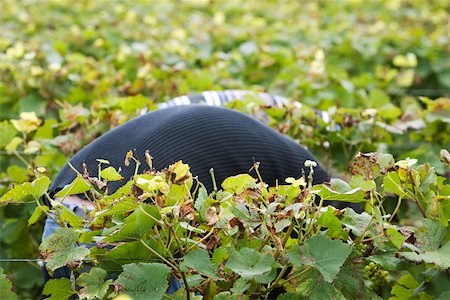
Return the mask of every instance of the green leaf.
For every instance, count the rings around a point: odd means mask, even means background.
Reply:
[[[85,192],[89,191],[91,188],[89,184],[85,181],[81,175],[77,175],[77,177],[68,185],[62,189],[62,190],[55,194],[55,197],[59,197],[63,198],[69,195],[83,194]]]
[[[399,254],[403,257],[409,260],[419,262],[431,263],[443,269],[450,268],[450,242],[447,242],[446,244],[437,250],[433,251],[426,251],[422,253],[406,252],[400,252]]]
[[[247,189],[257,188],[256,187],[256,183],[254,178],[247,174],[239,174],[241,175],[232,176],[225,179],[222,183],[222,188],[226,191],[232,192],[233,193],[237,195],[241,194]]]
[[[171,173],[175,175],[173,179],[173,183],[178,184],[184,183],[186,181],[191,180],[192,176],[190,172],[189,173],[190,168],[189,165],[185,164],[180,160],[173,164],[168,167],[170,168],[168,168]]]
[[[311,188],[311,191],[315,193],[320,196],[323,200],[335,200],[347,202],[357,203],[366,201],[364,192],[359,188],[356,188],[347,192],[341,193],[331,190],[328,186],[321,184],[322,185],[315,186]]]
[[[122,265],[132,263],[138,261],[143,261],[150,262],[159,259],[156,255],[151,252],[139,241],[132,242],[122,243],[112,249],[105,254],[100,254],[99,258],[105,258],[99,265],[101,267],[109,271],[114,272],[122,272]],[[164,247],[161,243],[151,238],[145,240],[145,243],[162,256],[166,256]],[[93,255],[91,250],[91,256]]]
[[[365,212],[363,212],[360,214],[356,213],[354,210],[350,209],[345,209],[344,217],[342,218],[342,222],[347,228],[351,229],[353,233],[357,236],[361,236],[366,229],[367,229],[369,224],[372,217],[372,216]]]
[[[427,219],[423,219],[423,223],[424,227],[423,231],[420,231],[416,236],[421,245],[421,250],[429,251],[436,250],[440,247],[446,236],[447,232],[446,228],[438,221],[425,218]]]
[[[391,291],[391,294],[395,296],[390,298],[392,300],[400,300],[409,299],[413,298],[414,291],[419,285],[419,284],[410,273],[400,278],[393,287]]]
[[[83,219],[79,216],[73,211],[58,202],[54,201],[52,202],[53,208],[56,212],[57,211],[59,217],[61,221],[65,221],[66,222],[72,227],[76,229],[80,229],[83,225]]]
[[[289,260],[297,267],[301,267],[304,265],[310,266],[316,269],[322,274],[325,281],[331,283],[336,277],[340,269],[351,252],[351,247],[338,240],[333,240],[324,236],[315,236],[305,242],[303,246],[297,246],[292,248],[288,253]]]
[[[217,271],[218,269],[216,265],[212,262],[210,257],[207,251],[202,249],[192,251],[185,255],[181,264],[180,267],[182,271],[187,272],[189,268],[216,280],[222,280],[222,278],[218,275]]]
[[[4,299],[13,300],[18,299],[16,294],[12,291],[13,287],[10,281],[3,272],[3,270],[4,269],[0,268],[0,299]]]
[[[331,283],[324,281],[323,277],[319,271],[314,269],[311,269],[303,274],[298,280],[298,284],[296,288],[296,291],[300,292],[302,295],[307,297],[307,299],[320,300],[327,299],[344,300],[346,299],[341,292],[336,289]],[[296,299],[303,299],[301,298],[293,298]]]
[[[47,212],[49,211],[49,207],[45,205],[41,205],[43,206],[36,206],[32,214],[28,220],[28,226],[30,226],[34,224],[40,220],[44,215],[45,217],[45,212]]]
[[[405,237],[394,228],[387,228],[386,230],[390,240],[398,249],[402,249],[401,248],[406,239],[405,238]]]
[[[213,299],[214,300],[245,300],[249,299],[248,296],[244,295],[234,295],[230,293],[232,292],[226,291],[225,292],[221,292],[215,295]]]
[[[376,189],[376,185],[375,181],[371,180],[364,180],[360,186],[362,191],[367,192],[372,191]]]
[[[118,173],[114,167],[110,166],[106,168],[102,170],[101,170],[100,174],[101,178],[105,179],[108,181],[118,181],[123,179],[123,177]]]
[[[262,275],[271,271],[275,264],[273,256],[267,253],[266,254],[262,254],[253,249],[248,248],[244,247],[237,252],[237,251],[233,249],[227,262],[226,267],[230,269],[234,272],[240,275],[244,278],[251,278],[255,276]]]
[[[104,280],[107,275],[106,271],[98,267],[94,267],[87,273],[83,273],[77,278],[76,282],[78,286],[82,287],[79,293],[79,298],[82,299],[94,300],[95,299],[103,299],[107,292],[112,281],[111,279],[106,281]]]
[[[52,279],[50,280],[46,283],[42,292],[43,295],[50,295],[50,297],[45,299],[52,300],[68,300],[73,295],[77,293],[71,289],[71,282],[70,280],[66,278],[61,278],[63,279]]]
[[[382,90],[376,89],[371,90],[369,96],[369,101],[368,106],[374,108],[379,108],[386,104],[389,104],[390,102],[389,96],[384,92]]]
[[[384,185],[384,192],[387,193],[391,193],[396,194],[403,198],[408,196],[404,190],[401,185],[400,179],[397,173],[398,172],[389,172],[384,178],[383,187]]]
[[[364,281],[365,275],[361,265],[346,262],[339,273],[333,285],[338,290],[344,295],[346,299],[381,299],[372,291],[368,289],[365,285]]]
[[[323,226],[328,228],[327,235],[331,237],[332,238],[342,238],[346,239],[347,234],[342,229],[342,223],[339,219],[335,214],[335,211],[330,205],[325,213],[324,211],[320,216],[317,221],[319,225]]]
[[[122,200],[118,202],[101,211],[95,216],[96,218],[109,216],[118,215],[124,214],[132,211],[136,209],[139,205],[138,203],[134,202],[136,200],[132,199],[120,199]]]
[[[89,250],[84,246],[75,247],[75,244],[78,239],[78,234],[73,229],[67,228],[57,228],[54,233],[46,238],[39,247],[40,254],[45,260],[47,269],[53,271],[58,268],[68,265],[75,265],[82,260],[89,254]]]
[[[48,186],[50,185],[50,181],[48,177],[44,176],[36,179],[32,182],[26,182],[20,185],[16,185],[6,193],[0,198],[0,205],[11,204],[15,204],[31,202],[36,201],[43,195],[47,192]]]
[[[249,287],[250,289],[251,284],[249,281],[249,279],[242,278],[238,278],[234,283],[232,288],[229,290],[234,294],[243,294]]]
[[[44,176],[33,181],[30,186],[30,192],[36,200],[37,200],[46,193],[50,184],[50,180],[48,177]]]
[[[339,193],[344,193],[349,191],[352,189],[348,183],[338,178],[332,178],[330,181],[331,189]]]
[[[156,263],[139,263],[137,264],[128,264],[123,266],[123,271],[119,276],[115,283],[120,289],[121,293],[125,293],[135,300],[162,299],[168,287],[168,277],[172,270],[164,264]]]
[[[381,254],[368,257],[368,260],[372,261],[380,265],[383,269],[395,271],[396,270],[401,270],[405,268],[407,263],[405,260],[396,257],[396,253],[383,253]]]
[[[118,230],[114,232],[106,238],[105,237],[105,242],[130,241],[140,240],[146,232],[153,231],[153,226],[156,224],[155,220],[160,220],[161,216],[160,216],[158,208],[156,206],[143,203],[132,214],[125,218],[123,223],[119,225]]]
[[[4,121],[0,122],[0,133],[1,131],[0,140],[0,148],[2,148],[9,144],[16,134],[16,130],[14,126],[8,121]]]

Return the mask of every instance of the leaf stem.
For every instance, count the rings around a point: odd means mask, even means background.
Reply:
[[[214,168],[210,168],[209,172],[210,172],[212,180],[213,186],[213,190],[216,191],[218,190],[217,187],[216,181],[214,173]]]
[[[165,223],[164,222],[157,219],[153,216],[151,215],[143,209],[141,205],[140,204],[139,208],[143,213],[154,221],[158,224],[161,225],[165,225]]]
[[[401,205],[402,199],[402,198],[400,195],[399,198],[397,202],[397,204],[389,220],[389,223],[391,223],[394,217],[398,211]]]
[[[143,239],[140,239],[141,244],[143,245],[151,252],[167,264],[171,267],[178,272],[180,272],[179,268],[175,265],[171,263],[171,262],[162,256],[156,251],[153,249],[148,245],[147,245]]]

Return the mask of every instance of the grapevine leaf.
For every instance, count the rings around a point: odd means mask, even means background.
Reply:
[[[438,221],[430,219],[424,219],[423,222],[424,228],[423,232],[419,232],[417,235],[417,239],[422,245],[421,249],[426,251],[429,250],[437,250],[440,246],[442,242],[445,238],[447,232],[444,226]]]
[[[52,271],[63,266],[75,264],[85,258],[89,254],[89,250],[84,246],[76,247],[74,246],[78,238],[78,234],[73,229],[67,228],[57,228],[53,234],[44,239],[39,248],[40,254],[45,260],[47,263],[46,267]]]
[[[123,266],[123,271],[119,276],[115,283],[119,288],[121,292],[127,294],[135,300],[162,299],[168,287],[168,277],[172,270],[164,264],[156,263],[139,263],[137,264],[128,264]]]
[[[318,270],[322,274],[325,281],[331,283],[335,279],[337,274],[351,252],[351,247],[338,240],[333,240],[324,236],[315,236],[305,242],[305,243],[302,247],[298,246],[293,247],[288,253],[289,259],[296,267],[300,267],[303,265],[308,265]]]
[[[368,257],[369,260],[374,262],[380,265],[383,269],[388,270],[399,270],[404,269],[407,263],[405,260],[395,257],[395,253],[391,253],[387,252],[388,253],[384,253]]]
[[[82,288],[79,292],[79,299],[87,299],[89,300],[94,299],[103,299],[109,288],[109,286],[112,282],[111,278],[105,282],[104,280],[107,274],[105,270],[97,267],[93,267],[88,273],[83,273],[77,278],[76,283]]]
[[[139,206],[137,203],[129,201],[123,199],[119,202],[118,202],[104,210],[99,212],[96,216],[97,218],[102,217],[110,216],[118,214],[122,214],[133,211],[134,210]]]
[[[237,295],[231,294],[231,292],[227,291],[223,292],[221,292],[214,296],[213,300],[245,300],[249,299],[248,296],[239,294]]]
[[[384,178],[384,183],[383,181],[384,188],[384,192],[396,194],[403,198],[408,196],[407,195],[406,193],[403,189],[401,185],[400,179],[397,173],[398,172],[389,172]]]
[[[414,291],[419,285],[419,284],[414,278],[411,274],[408,274],[398,279],[397,283],[392,287],[391,294],[395,296],[390,298],[390,299],[394,300],[409,299],[413,298]]]
[[[400,249],[405,241],[406,240],[405,237],[394,228],[387,228],[386,230],[390,240],[395,246],[398,249]]]
[[[437,250],[433,251],[426,251],[422,253],[408,252],[401,252],[400,255],[405,258],[412,261],[431,263],[436,265],[444,269],[450,268],[450,242],[447,242],[446,244]]]
[[[1,122],[0,123],[0,133],[1,131],[0,140],[0,148],[2,148],[6,146],[14,137],[16,133],[16,130],[14,126],[7,121],[3,121]]]
[[[346,239],[346,234],[347,233],[342,230],[342,223],[336,215],[334,213],[335,211],[330,205],[325,213],[324,211],[318,219],[318,224],[322,226],[324,226],[328,228],[327,235],[333,238],[338,238],[342,237]]]
[[[136,209],[132,214],[125,218],[123,224],[120,225],[119,229],[106,238],[105,239],[106,242],[127,241],[133,241],[137,239],[141,239],[145,233],[151,231],[155,223],[155,220],[160,220],[160,215],[158,209],[153,205],[145,204],[141,204],[140,208]]]
[[[5,150],[6,150],[8,154],[11,154],[15,152],[17,148],[23,141],[23,139],[19,137],[13,137],[10,142],[5,146]]]
[[[13,287],[11,283],[5,275],[2,268],[0,268],[0,299],[8,299],[13,300],[18,299],[17,296],[12,290]]]
[[[58,211],[59,216],[60,220],[68,222],[69,225],[74,228],[79,229],[82,227],[83,223],[83,219],[76,214],[74,212],[58,202],[55,206],[55,201],[52,202],[54,210]]]
[[[101,178],[105,179],[108,181],[118,181],[123,179],[123,177],[118,173],[114,167],[108,166],[110,167],[104,168],[106,169],[101,170],[100,174]]]
[[[229,290],[234,294],[243,294],[249,287],[250,289],[251,284],[248,279],[247,279],[240,277],[242,278],[239,278],[234,282],[233,287]]]
[[[77,175],[77,176],[69,185],[65,186],[62,190],[55,194],[55,197],[59,197],[63,198],[69,195],[83,194],[85,192],[89,191],[91,187],[90,186],[83,178],[81,175]]]
[[[305,273],[298,281],[299,283],[296,290],[309,299],[317,300],[328,299],[342,300],[346,299],[341,292],[336,289],[330,282],[324,281],[323,277],[319,271],[315,269],[311,269],[311,270]],[[296,299],[302,299],[301,297]]]
[[[275,261],[272,255],[268,254],[262,254],[253,249],[248,248],[244,247],[237,252],[237,251],[233,249],[227,262],[226,266],[234,272],[240,275],[244,278],[250,278],[270,272],[275,264]]]
[[[0,204],[4,205],[7,204],[15,204],[31,202],[36,201],[43,195],[44,195],[47,190],[49,185],[50,185],[50,181],[48,177],[44,176],[36,179],[32,182],[26,182],[20,185],[16,185],[2,196],[0,199]]]
[[[346,192],[342,193],[340,193],[336,191],[334,191],[327,186],[323,184],[317,186],[314,186],[310,191],[314,192],[324,200],[335,200],[347,202],[357,203],[366,201],[364,197],[366,195],[365,194],[360,188],[356,188]]]
[[[339,290],[345,297],[347,299],[381,299],[372,291],[365,287],[364,280],[364,273],[360,266],[353,264],[349,263],[345,263],[338,275],[334,283],[335,288]]]
[[[256,186],[255,179],[248,174],[239,174],[241,175],[232,176],[225,179],[222,183],[222,188],[227,191],[232,192],[237,195],[241,194],[243,194],[241,193],[247,189],[256,188]]]
[[[156,255],[151,252],[139,241],[132,242],[122,243],[106,253],[100,256],[105,259],[101,263],[101,267],[110,271],[115,272],[120,272],[122,265],[138,261],[150,261],[156,258]],[[158,253],[163,256],[165,256],[164,249],[162,245],[151,238],[150,238],[144,242]]]
[[[191,173],[189,172],[190,168],[189,165],[185,164],[180,160],[173,164],[169,166],[169,171],[173,174],[175,175],[173,179],[173,183],[180,184],[191,179],[192,177]]]
[[[36,206],[32,214],[28,220],[28,226],[30,226],[34,224],[40,220],[40,219],[46,214],[44,213],[49,211],[49,207],[45,205],[41,205],[43,206]]]
[[[71,286],[71,282],[69,279],[65,278],[60,278],[62,279],[52,279],[47,282],[44,287],[42,294],[46,295],[50,295],[50,297],[45,299],[52,300],[66,300],[70,299],[72,295],[76,294],[76,292],[72,290]]]
[[[356,213],[354,210],[350,209],[346,209],[344,215],[342,219],[342,223],[348,228],[352,230],[353,234],[357,236],[361,236],[368,226],[372,217],[367,213],[366,212],[362,212],[361,214]]]
[[[207,251],[202,249],[201,249],[190,252],[184,256],[183,262],[180,266],[184,272],[188,271],[188,268],[192,269],[200,273],[212,278],[216,280],[222,280],[222,278],[218,275],[217,271],[218,269],[216,265],[212,262],[209,255]]]

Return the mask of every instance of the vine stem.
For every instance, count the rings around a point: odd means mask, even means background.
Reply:
[[[213,190],[215,191],[219,190],[217,188],[217,185],[214,173],[214,169],[212,167],[209,171],[212,179],[213,186]]]
[[[44,209],[42,205],[40,204],[39,199],[35,199],[35,201],[38,207],[44,212],[47,217],[51,219],[56,223],[62,226],[67,228],[67,225],[63,222],[64,223],[57,222],[59,221],[50,214],[52,213],[50,213]],[[38,174],[36,170],[32,168],[31,164],[20,154],[16,151],[13,151],[14,155],[23,163],[33,172],[36,178],[38,178]],[[51,199],[48,193],[47,192],[43,195],[50,201]]]
[[[139,206],[139,208],[143,213],[154,221],[158,224],[161,225],[165,225],[165,223],[164,222],[157,219],[151,215],[142,208],[142,206]]]
[[[289,267],[286,263],[286,266],[285,264],[275,280],[268,288],[266,291],[264,291],[266,294],[265,298],[266,300],[269,294],[278,284],[278,283],[282,278],[284,274]]]
[[[186,251],[189,252],[193,248],[205,240],[210,236],[213,234],[215,227],[212,227],[210,231],[207,234],[207,235],[202,238],[193,245],[189,247]]]
[[[187,294],[186,297],[187,300],[190,300],[190,291],[186,277],[184,273],[182,271],[181,274],[184,284],[185,289]]]
[[[286,244],[294,228],[296,223],[295,222],[293,217],[291,220],[291,222],[290,226],[289,226],[285,236],[282,241],[282,246],[284,247]]]
[[[287,278],[286,281],[290,281],[302,275],[311,269],[310,265],[309,267],[308,265],[304,270],[296,274],[291,276],[292,277]]]
[[[143,239],[140,239],[141,244],[143,245],[151,252],[166,263],[167,264],[179,273],[181,273],[181,272],[177,266],[173,264],[168,260],[162,256],[148,245],[147,245]]]
[[[389,223],[391,223],[394,217],[398,211],[401,205],[402,199],[402,198],[400,195],[396,206],[389,220]]]

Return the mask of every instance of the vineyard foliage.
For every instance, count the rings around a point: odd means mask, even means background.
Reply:
[[[450,110],[449,9],[447,1],[201,1],[152,2],[98,1],[5,1],[0,1],[0,237],[0,299],[68,299],[74,296],[84,299],[265,299],[450,299],[450,235],[450,191],[449,178]],[[330,183],[312,186],[310,178],[301,177],[301,167],[315,169],[313,161],[299,167],[299,176],[285,179],[276,186],[267,186],[259,175],[257,163],[249,166],[249,174],[235,174],[208,192],[189,170],[188,162],[174,162],[164,170],[153,170],[148,159],[148,172],[136,175],[118,191],[108,195],[105,183],[121,180],[120,169],[99,158],[99,172],[80,174],[58,197],[80,194],[87,196],[95,208],[80,218],[46,193],[52,179],[71,155],[103,133],[173,97],[189,93],[226,89],[244,89],[273,92],[304,104],[270,108],[254,97],[228,103],[229,108],[264,117],[268,125],[309,148],[333,177]],[[53,279],[44,284],[38,260],[44,261],[50,273],[63,266],[72,270],[71,278]],[[45,217],[52,217],[62,226],[46,239],[40,240]],[[328,206],[326,199],[359,206],[362,212]],[[131,169],[136,167],[135,153],[123,154]],[[176,282],[183,285],[175,294],[165,293]],[[321,119],[315,110],[328,111],[329,118]]]

